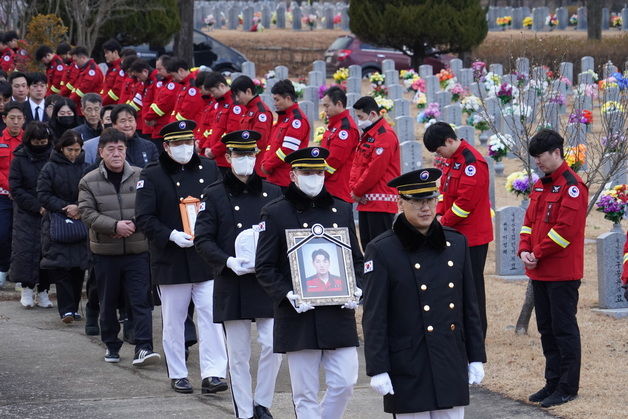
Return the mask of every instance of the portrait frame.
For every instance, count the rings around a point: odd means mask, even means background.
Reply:
[[[315,306],[342,305],[355,299],[356,279],[349,236],[349,231],[348,227],[332,228],[325,228],[320,224],[315,224],[311,228],[299,229],[289,229],[285,231],[287,243],[293,291],[298,296],[297,305],[305,302]],[[319,262],[319,267],[315,268],[315,259]],[[326,282],[320,279],[322,274],[326,278]],[[324,269],[324,273],[320,273],[320,269]],[[324,262],[321,268],[320,261]]]
[[[196,221],[197,216],[200,210],[201,205],[201,201],[197,198],[189,196],[184,199],[180,201],[179,206],[183,229],[184,232],[194,237],[194,229]]]

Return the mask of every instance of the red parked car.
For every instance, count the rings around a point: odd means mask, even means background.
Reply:
[[[411,60],[409,56],[398,50],[390,48],[378,47],[372,45],[361,41],[353,35],[345,35],[337,38],[325,52],[325,59],[327,66],[327,71],[328,75],[332,74],[338,69],[342,67],[348,67],[351,65],[360,65],[362,68],[362,76],[366,77],[373,73],[382,71],[382,61],[386,59],[392,59],[395,63],[395,68],[399,70],[411,68]],[[445,58],[448,62],[453,57],[436,55],[425,58],[424,63],[432,65],[434,74],[438,73],[442,69],[446,67]]]

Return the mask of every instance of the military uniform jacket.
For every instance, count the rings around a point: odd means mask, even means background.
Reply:
[[[486,362],[479,312],[466,238],[457,231],[434,222],[425,237],[408,223],[404,215],[398,215],[391,230],[370,241],[365,253],[363,288],[364,305],[363,326],[365,341],[366,373],[371,376],[386,372],[390,375],[395,395],[384,395],[384,410],[389,413],[413,413],[469,405],[468,374],[468,362]]]
[[[230,170],[223,181],[217,181],[204,190],[204,197],[195,227],[195,245],[198,252],[214,271],[214,322],[230,320],[265,318],[273,318],[272,302],[257,281],[255,274],[237,275],[225,265],[228,257],[235,257],[234,241],[240,232],[260,223],[261,208],[282,195],[281,188],[264,181],[257,175],[252,175],[246,184],[238,180]]]
[[[313,200],[301,192],[292,182],[286,192],[285,197],[277,199],[262,209],[262,220],[265,230],[260,233],[256,258],[256,271],[258,280],[273,301],[275,318],[274,323],[274,352],[281,353],[310,349],[319,350],[358,346],[358,342],[354,310],[343,309],[339,306],[319,306],[314,309],[301,314],[297,313],[285,295],[293,290],[285,234],[286,229],[308,228],[318,223],[327,228],[338,227],[345,227],[349,229],[350,243],[359,287],[363,259],[355,232],[351,205],[341,200],[333,198],[325,189]]]
[[[159,157],[158,161],[149,163],[142,171],[137,185],[136,204],[136,224],[145,234],[149,241],[151,273],[154,284],[165,285],[203,282],[212,279],[210,269],[193,247],[181,248],[168,239],[173,229],[183,231],[179,205],[179,201],[189,196],[203,199],[202,190],[219,178],[219,172],[214,162],[194,154],[191,160],[184,166],[173,161],[164,150]]]

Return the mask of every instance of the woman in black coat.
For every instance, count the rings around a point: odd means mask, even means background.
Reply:
[[[67,130],[75,128],[82,123],[81,117],[78,114],[76,104],[71,100],[67,98],[63,98],[54,103],[52,115],[49,121],[49,125],[52,130],[55,140],[55,141],[59,141],[61,137]]]
[[[80,134],[72,130],[68,130],[61,137],[55,146],[49,162],[44,166],[39,176],[37,186],[37,197],[46,211],[42,223],[42,250],[43,256],[40,267],[49,271],[50,280],[56,284],[59,314],[65,324],[81,318],[77,311],[80,300],[85,270],[88,265],[89,256],[87,242],[87,235],[73,243],[62,243],[54,240],[51,236],[51,213],[56,213],[67,217],[65,223],[69,224],[80,219],[77,202],[78,198],[78,185],[86,166],[82,149],[83,142]]]
[[[41,244],[40,240],[42,215],[45,211],[37,197],[37,180],[40,172],[49,159],[52,148],[52,135],[46,123],[34,121],[27,125],[23,138],[23,143],[14,152],[14,157],[11,163],[9,178],[11,193],[14,203],[14,216],[12,240],[11,272],[10,276],[16,282],[21,282],[22,286],[21,304],[26,308],[31,308],[35,306],[34,289],[37,284],[37,303],[38,307],[51,308],[52,304],[48,297],[50,283],[45,271],[40,270],[41,250]]]

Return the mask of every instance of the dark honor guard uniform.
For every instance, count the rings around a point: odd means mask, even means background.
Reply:
[[[187,378],[188,374],[185,359],[184,324],[190,301],[194,302],[198,322],[199,352],[203,392],[210,392],[227,389],[227,383],[222,379],[226,376],[227,360],[223,333],[219,325],[214,324],[212,311],[213,281],[209,268],[194,249],[192,237],[184,232],[180,213],[179,202],[189,196],[201,199],[203,188],[219,179],[219,172],[214,161],[198,156],[194,151],[193,121],[184,120],[167,124],[159,134],[164,137],[164,150],[157,161],[149,164],[143,169],[137,186],[136,205],[137,226],[148,236],[152,279],[158,285],[162,304],[163,330],[163,346],[173,390],[188,393],[193,391]]]
[[[365,339],[366,373],[372,377],[371,386],[384,397],[384,410],[398,418],[464,417],[464,406],[469,404],[469,384],[481,382],[484,374],[482,364],[486,359],[479,311],[466,239],[462,234],[435,221],[435,212],[438,190],[436,182],[442,173],[437,169],[425,169],[407,173],[392,180],[389,185],[397,188],[400,195],[399,204],[402,212],[395,220],[392,229],[373,240],[366,248],[364,270],[364,304],[363,327]]]
[[[318,223],[326,228],[348,227],[353,261],[359,275],[363,261],[355,231],[351,205],[330,195],[324,188],[324,173],[328,151],[323,148],[312,147],[294,151],[285,158],[292,167],[290,177],[292,181],[286,191],[285,196],[272,202],[261,210],[265,230],[261,231],[257,250],[256,265],[257,279],[273,300],[275,317],[274,332],[274,351],[280,353],[287,353],[296,415],[300,418],[310,418],[340,419],[343,415],[357,379],[358,367],[357,349],[358,343],[354,311],[355,301],[341,306],[320,306],[314,307],[307,303],[296,305],[293,301],[294,296],[285,233],[287,229],[307,229]],[[319,371],[321,367],[325,369],[327,389],[323,402],[318,402],[319,380]]]
[[[262,207],[282,195],[280,187],[264,181],[255,173],[257,142],[261,137],[260,132],[244,130],[230,133],[221,138],[227,149],[226,158],[231,167],[223,180],[215,182],[205,190],[195,229],[195,241],[196,249],[214,271],[214,322],[222,323],[225,330],[233,397],[236,418],[272,418],[268,410],[272,403],[276,378],[281,362],[281,355],[273,353],[273,314],[272,301],[257,281],[254,271],[254,261],[239,257],[235,247],[236,237],[242,232],[254,234],[254,229],[259,231],[260,215]],[[249,365],[251,354],[251,321],[255,319],[261,350],[254,395],[252,389],[252,380]]]

